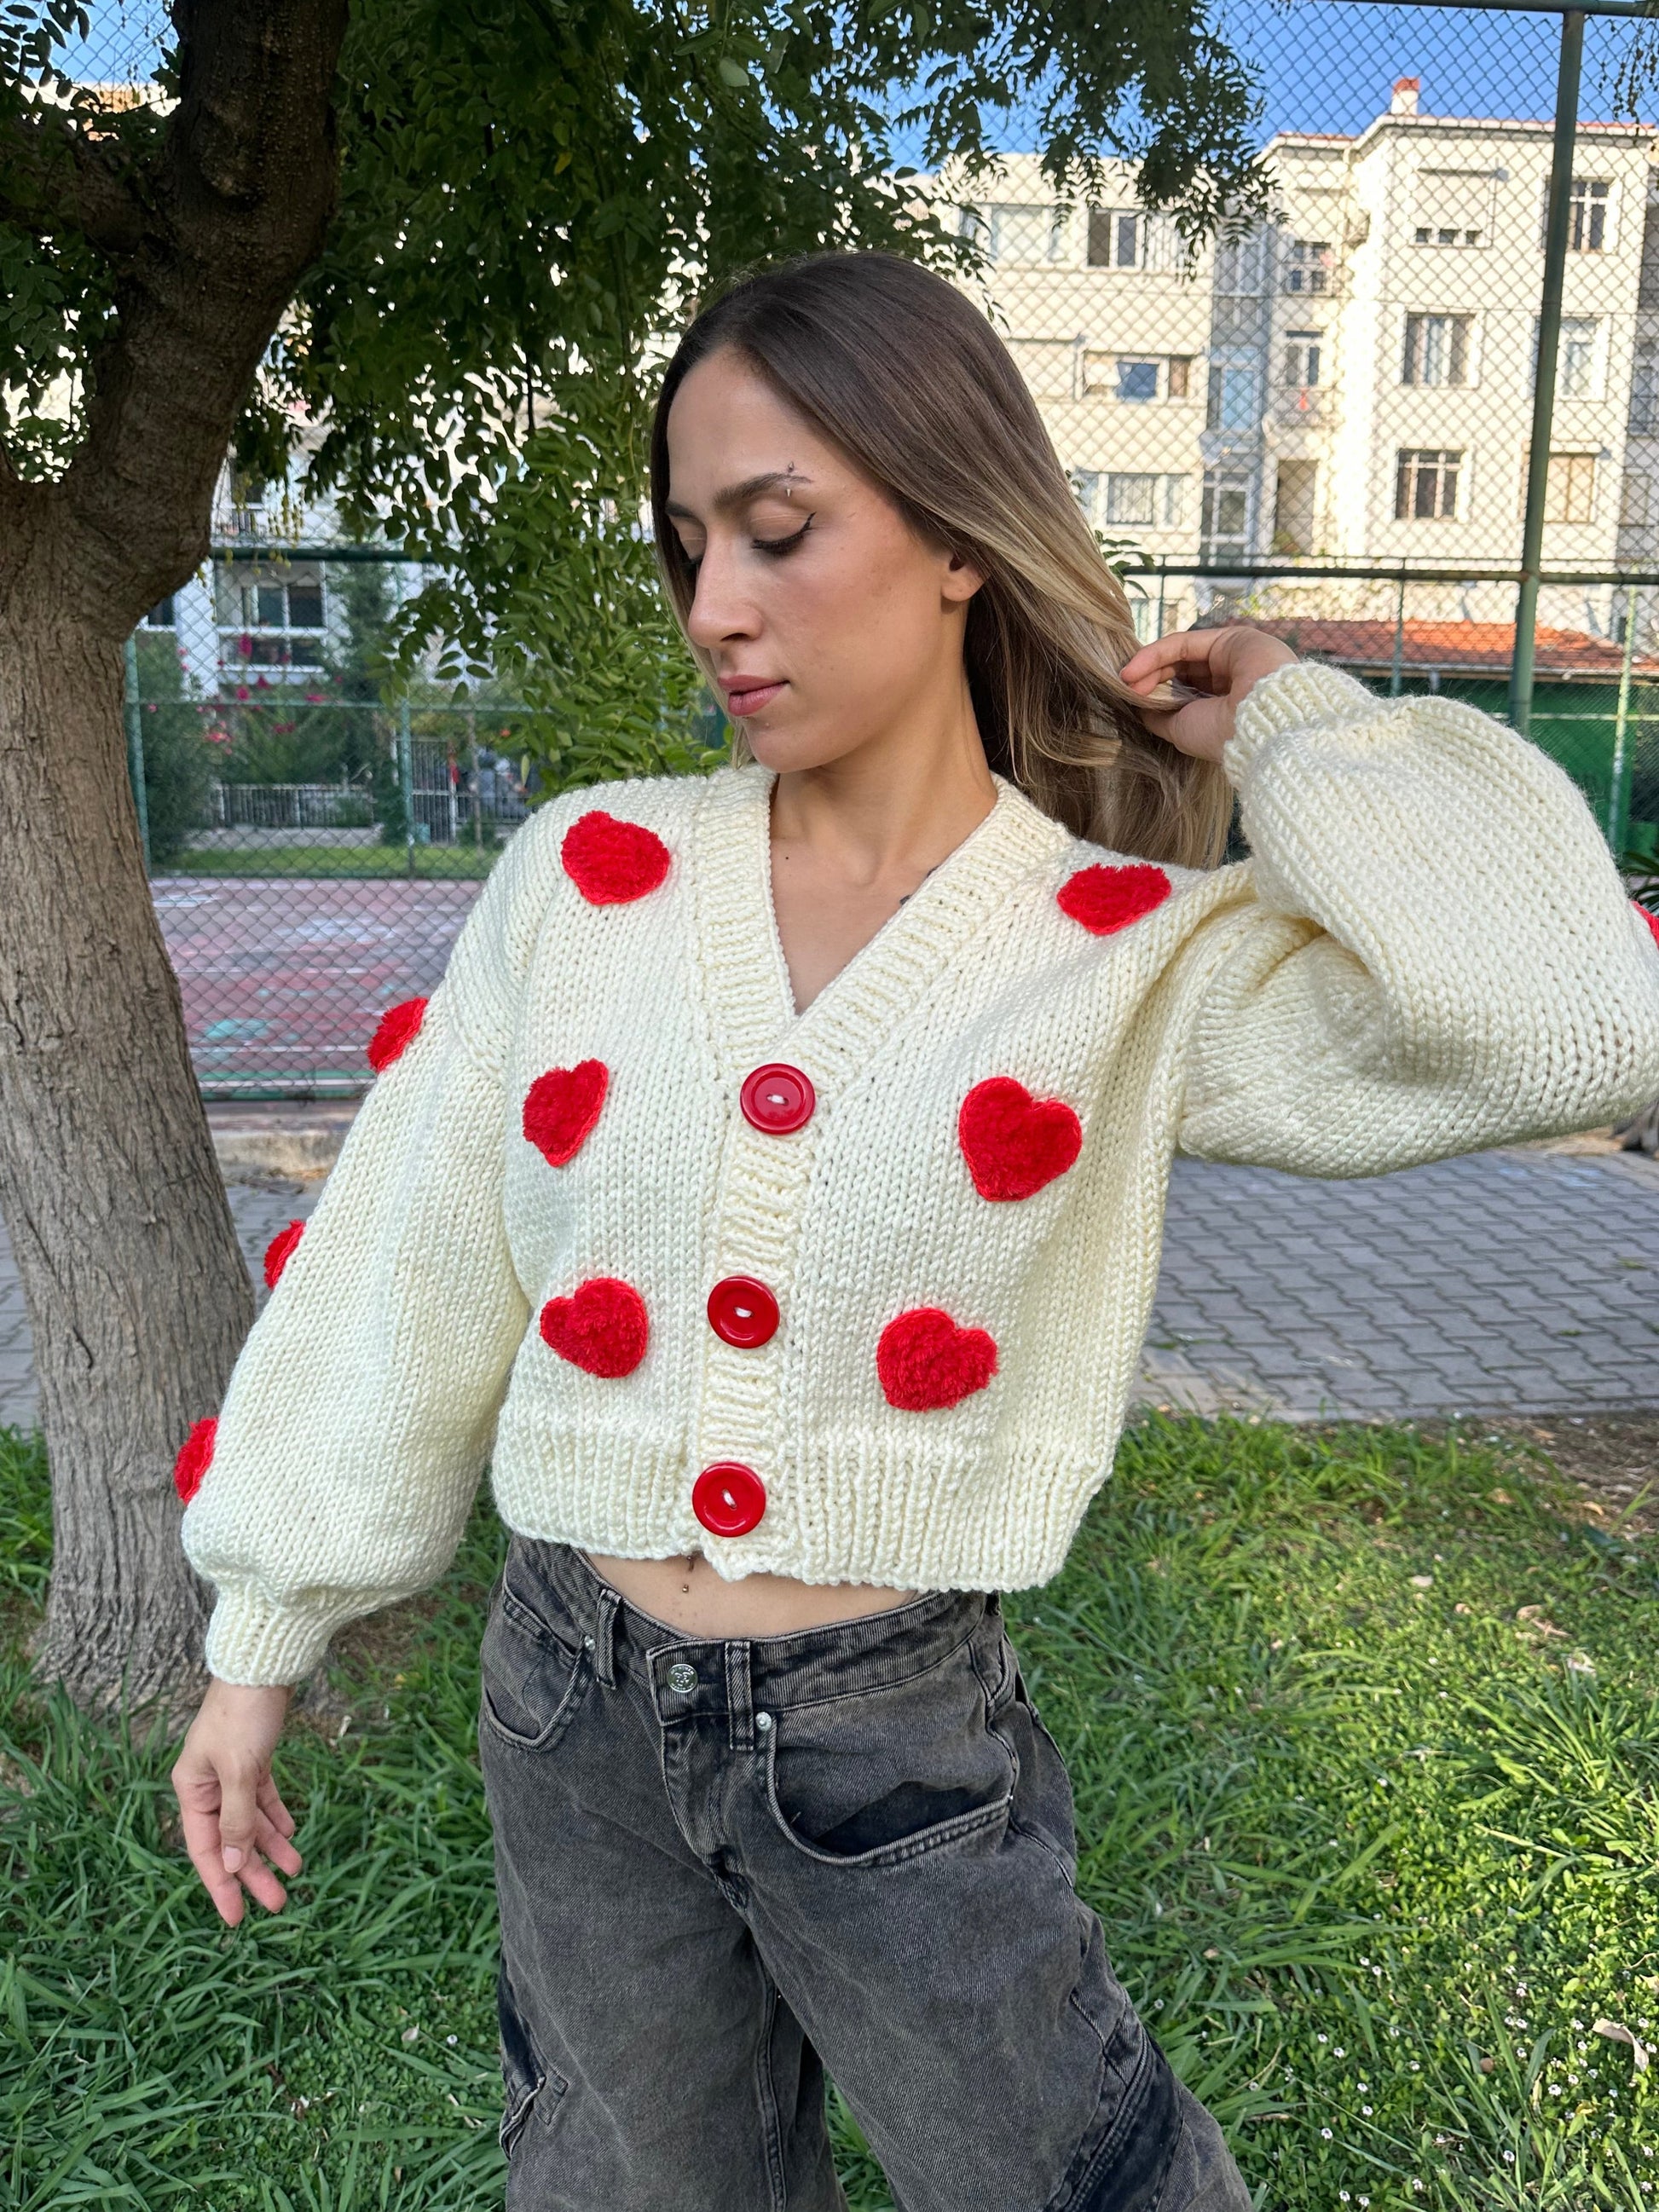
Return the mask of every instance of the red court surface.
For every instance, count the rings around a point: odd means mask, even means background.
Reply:
[[[451,947],[482,885],[481,882],[176,877],[155,881],[154,901],[181,988],[191,1053],[202,1088],[208,1096],[349,1090],[370,1079],[364,1048],[381,1012],[403,999],[429,993],[440,980]]]

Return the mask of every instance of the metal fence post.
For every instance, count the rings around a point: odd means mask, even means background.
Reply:
[[[129,772],[146,875],[152,872],[136,636],[134,633],[126,639],[124,652],[124,704]]]
[[[1532,706],[1536,623],[1568,235],[1583,41],[1584,14],[1570,9],[1562,16],[1553,138],[1547,209],[1545,260],[1540,310],[1520,582],[1517,593],[1508,714],[1513,728],[1523,734],[1528,732]]]
[[[1607,840],[1615,860],[1622,856],[1627,834],[1628,791],[1628,759],[1627,741],[1637,617],[1638,587],[1632,584],[1627,590],[1624,646],[1617,703],[1607,829]]]
[[[411,878],[415,873],[415,828],[411,730],[409,702],[406,697],[399,702],[398,718],[398,762],[401,794],[405,814],[406,872]]]
[[[1398,584],[1389,689],[1390,696],[1400,696],[1403,689],[1404,633],[1407,587],[1407,574],[1402,568]]]

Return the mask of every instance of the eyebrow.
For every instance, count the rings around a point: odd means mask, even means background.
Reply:
[[[812,479],[792,469],[763,471],[726,488],[715,494],[712,503],[717,512],[729,514],[739,509],[758,496],[780,486],[810,486]],[[671,499],[665,502],[665,512],[672,516],[694,521],[699,519],[691,510]]]

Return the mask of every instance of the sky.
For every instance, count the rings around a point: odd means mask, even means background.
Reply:
[[[1420,76],[1423,113],[1547,118],[1553,109],[1559,18],[1421,6],[1376,5],[1370,0],[1215,0],[1218,27],[1260,69],[1264,110],[1263,137],[1276,130],[1357,132],[1387,106],[1392,83],[1402,74]],[[90,0],[90,35],[84,46],[67,49],[66,65],[74,73],[103,79],[146,76],[167,20],[158,0]],[[1659,27],[1592,17],[1587,27],[1582,112],[1587,119],[1613,115],[1613,87],[1620,60],[1639,36],[1659,41]],[[1031,137],[1016,116],[1006,125],[1007,150],[1029,149]],[[1659,120],[1659,89],[1644,97],[1644,119]]]

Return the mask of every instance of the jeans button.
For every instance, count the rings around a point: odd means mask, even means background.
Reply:
[[[678,1662],[670,1667],[667,1676],[668,1686],[677,1693],[688,1694],[697,1686],[698,1679],[696,1668],[684,1662]]]
[[[773,1725],[773,1718],[769,1712],[762,1711],[756,1713],[754,1724],[757,1731],[763,1734],[769,1732]]]

